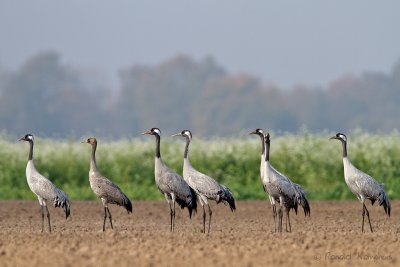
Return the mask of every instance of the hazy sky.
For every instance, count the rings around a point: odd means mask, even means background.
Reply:
[[[359,74],[366,70],[388,72],[400,56],[400,1],[350,1],[346,0],[326,1],[276,1],[257,0],[252,1],[214,0],[189,1],[185,0],[151,1],[121,1],[77,0],[60,1],[52,0],[30,0],[22,1],[0,0],[0,64],[8,68],[16,68],[29,57],[41,51],[52,50],[60,52],[64,61],[72,65],[99,69],[115,80],[118,70],[138,63],[155,65],[179,53],[184,53],[200,59],[210,54],[231,73],[246,72],[261,77],[264,81],[287,87],[300,83],[308,85],[324,85],[345,73]]]

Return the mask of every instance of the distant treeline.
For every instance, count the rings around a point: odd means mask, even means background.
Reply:
[[[373,132],[380,131],[388,132],[394,129],[400,129],[400,104],[400,62],[394,66],[390,73],[365,73],[360,76],[342,76],[325,88],[311,88],[300,86],[287,90],[282,90],[278,87],[264,84],[256,77],[244,74],[233,75],[228,73],[210,57],[197,61],[185,55],[179,55],[157,66],[133,66],[120,71],[118,88],[109,88],[102,83],[103,78],[89,70],[65,64],[57,52],[43,52],[32,57],[17,69],[12,71],[0,67],[0,128],[12,134],[24,134],[28,132],[49,136],[65,136],[90,134],[115,137],[135,136],[148,128],[156,126],[168,132],[175,132],[184,128],[191,129],[195,135],[206,136],[223,136],[236,135],[240,130],[261,127],[281,131],[297,132],[301,126],[313,131],[325,130],[346,132],[357,127]]]

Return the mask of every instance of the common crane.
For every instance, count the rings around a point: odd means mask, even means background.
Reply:
[[[276,204],[275,199],[271,197],[271,193],[269,192],[268,191],[268,187],[266,186],[265,175],[265,167],[266,163],[265,158],[265,151],[264,132],[263,130],[259,128],[249,133],[254,134],[259,136],[261,141],[261,154],[260,171],[260,175],[264,191],[265,192],[267,193],[272,207],[273,216],[275,228],[275,233],[277,230],[277,226],[276,221],[277,215],[276,208]]]
[[[44,227],[44,209],[46,209],[47,216],[49,229],[49,232],[51,232],[50,214],[47,205],[48,200],[53,202],[54,207],[62,207],[64,210],[67,219],[70,215],[70,205],[68,197],[66,193],[60,189],[55,186],[52,182],[42,175],[36,170],[33,160],[33,156],[34,136],[31,134],[27,134],[18,140],[23,141],[28,141],[30,145],[29,156],[28,161],[26,169],[26,176],[29,188],[38,198],[39,204],[41,208],[42,224],[41,230],[43,233]]]
[[[165,197],[169,205],[170,209],[170,218],[171,232],[174,232],[175,218],[175,201],[182,209],[187,207],[189,212],[190,219],[194,210],[196,213],[197,206],[196,195],[192,188],[190,188],[183,178],[174,172],[170,170],[161,158],[160,147],[161,131],[157,128],[152,128],[142,134],[146,134],[155,136],[156,143],[155,154],[155,181],[157,186],[159,190]]]
[[[100,198],[103,204],[104,212],[103,231],[105,231],[105,224],[108,212],[111,229],[113,229],[112,218],[111,214],[108,207],[108,204],[116,204],[122,206],[126,209],[128,213],[132,213],[132,206],[131,202],[127,196],[122,192],[120,188],[105,177],[101,175],[97,167],[95,155],[97,147],[97,141],[95,137],[91,137],[86,140],[80,143],[86,143],[91,145],[92,147],[89,176],[89,180],[91,188],[96,195],[96,196]]]
[[[209,214],[208,233],[210,233],[210,227],[211,223],[212,211],[209,205],[208,200],[215,200],[217,204],[221,202],[228,204],[232,212],[236,209],[235,205],[235,201],[232,192],[224,185],[220,184],[210,177],[200,172],[193,168],[190,162],[189,157],[189,146],[192,139],[192,133],[188,130],[183,130],[183,131],[172,136],[181,136],[186,138],[186,145],[184,154],[183,175],[184,179],[188,184],[196,193],[199,201],[202,206],[203,210],[203,233],[205,233],[205,225],[206,215],[204,206],[207,205]]]
[[[330,139],[340,140],[342,144],[343,152],[342,152],[344,171],[344,175],[345,181],[351,192],[359,199],[362,204],[363,208],[362,213],[362,232],[364,232],[364,223],[365,213],[367,216],[371,232],[373,231],[370,219],[369,212],[365,204],[365,200],[368,199],[370,200],[372,205],[377,201],[384,209],[386,214],[390,217],[391,209],[391,205],[389,201],[388,197],[384,190],[383,184],[380,184],[374,179],[372,177],[356,168],[350,161],[347,154],[347,138],[345,134],[341,133],[337,133],[336,135],[331,137]]]
[[[254,130],[255,134],[262,135],[264,146],[262,146],[265,150],[264,154],[260,157],[265,160],[265,163],[261,165],[260,171],[263,182],[264,191],[268,192],[273,209],[273,213],[275,225],[275,232],[278,227],[278,232],[282,232],[283,210],[286,215],[286,231],[291,232],[291,226],[289,213],[290,209],[294,209],[297,215],[297,210],[299,203],[303,208],[305,216],[310,216],[310,208],[305,191],[300,185],[294,183],[287,177],[278,171],[271,165],[269,160],[270,156],[270,137],[269,133],[265,133],[260,129]],[[277,202],[280,206],[279,213],[278,215],[274,208]],[[279,215],[278,222],[278,226],[276,226],[276,217]]]

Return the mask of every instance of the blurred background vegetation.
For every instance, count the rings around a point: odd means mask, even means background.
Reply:
[[[312,134],[306,131],[295,134],[271,134],[271,162],[276,169],[290,177],[305,188],[311,199],[355,199],[344,182],[340,142],[327,139],[335,133],[324,132],[319,134]],[[194,134],[190,154],[191,161],[194,167],[216,179],[230,188],[237,199],[267,199],[261,185],[259,171],[261,145],[258,136],[244,134],[236,137],[200,139]],[[141,138],[113,140],[99,139],[97,154],[98,167],[104,175],[119,185],[126,194],[133,200],[163,199],[154,182],[154,156],[155,142],[152,136],[141,137]],[[37,136],[34,151],[34,157],[36,168],[60,187],[74,200],[85,200],[96,198],[90,188],[88,178],[90,151],[90,145],[81,144],[79,139],[50,139]],[[400,198],[400,150],[399,133],[395,131],[387,134],[372,134],[357,130],[348,134],[348,150],[350,160],[359,168],[372,176],[379,182],[385,184],[385,189],[391,199]],[[25,171],[29,147],[26,142],[17,142],[14,137],[3,135],[0,139],[0,199],[35,199],[26,182]],[[161,152],[164,160],[170,168],[181,174],[183,161],[184,140],[174,139],[165,133],[161,141]]]
[[[119,77],[119,83],[116,88],[104,87],[97,76],[63,62],[60,54],[56,52],[43,52],[33,56],[15,70],[10,70],[0,67],[0,127],[11,134],[22,135],[29,132],[49,137],[59,137],[80,136],[88,134],[111,138],[120,138],[133,137],[145,130],[155,126],[168,131],[177,131],[185,128],[190,129],[198,136],[204,137],[217,136],[234,136],[243,129],[250,129],[263,126],[282,131],[297,132],[304,124],[312,132],[320,132],[324,130],[348,132],[358,127],[371,132],[383,131],[387,133],[395,129],[400,129],[400,104],[400,60],[388,73],[374,72],[366,72],[359,76],[344,75],[338,78],[329,85],[323,88],[300,86],[287,90],[271,85],[265,85],[256,77],[245,74],[230,74],[211,57],[196,61],[191,56],[179,55],[155,66],[135,65],[121,69]]]

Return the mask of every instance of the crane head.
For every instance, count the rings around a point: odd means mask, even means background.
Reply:
[[[341,141],[343,142],[347,142],[347,138],[345,134],[341,133],[337,133],[337,134],[331,137],[330,140],[332,139],[336,139]]]
[[[159,128],[151,128],[151,129],[143,133],[142,134],[142,135],[147,134],[152,135],[156,135],[161,136],[161,132]]]
[[[249,133],[250,134],[255,134],[260,136],[261,138],[264,134],[264,131],[261,129],[257,128],[257,129]]]
[[[263,135],[264,141],[265,143],[269,144],[270,142],[270,134],[267,132],[266,131]]]
[[[179,133],[172,135],[173,136],[181,136],[186,138],[190,140],[192,139],[192,133],[188,130],[184,130]]]
[[[88,139],[81,142],[81,143],[85,143],[93,145],[97,145],[97,139],[95,137],[92,137],[88,138]]]
[[[28,141],[33,142],[34,140],[34,136],[31,134],[26,134],[26,135],[19,139],[19,141]]]

